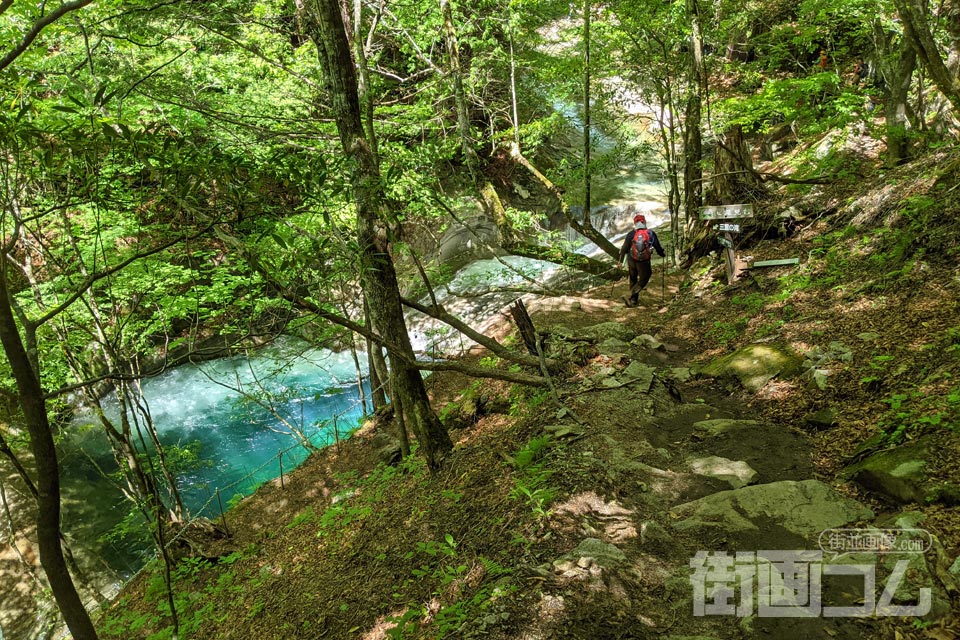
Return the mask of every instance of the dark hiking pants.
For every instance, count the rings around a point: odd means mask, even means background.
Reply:
[[[630,295],[629,299],[632,304],[637,304],[639,300],[639,294],[647,286],[652,274],[651,262],[648,260],[637,261],[628,256],[627,260],[629,272],[630,291]]]

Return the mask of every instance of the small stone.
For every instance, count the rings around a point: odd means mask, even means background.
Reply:
[[[825,429],[837,426],[836,414],[834,410],[830,408],[824,408],[814,413],[808,414],[804,419],[808,425],[817,429]]]
[[[716,456],[710,456],[689,460],[692,471],[698,475],[716,478],[726,482],[734,489],[739,489],[756,481],[759,474],[744,461],[735,461]]]
[[[576,558],[589,557],[590,561],[604,568],[609,568],[615,565],[627,562],[627,558],[623,551],[614,545],[604,542],[597,538],[586,538],[567,556]]]
[[[643,392],[649,391],[655,375],[655,369],[641,362],[632,361],[624,370],[621,376],[625,382],[634,382],[639,386],[639,390]]]
[[[695,429],[706,432],[712,435],[716,436],[745,427],[755,427],[760,424],[757,420],[718,419],[712,419],[697,422],[693,425]]]
[[[598,348],[601,353],[609,355],[612,354],[620,354],[625,353],[629,350],[630,346],[627,342],[614,337],[611,337],[606,339],[600,344]]]
[[[654,337],[648,334],[641,334],[632,340],[631,344],[653,350],[660,348],[663,344]]]
[[[567,558],[560,558],[562,559],[555,560],[553,564],[553,568],[555,572],[562,573],[576,570],[576,565],[571,559]]]

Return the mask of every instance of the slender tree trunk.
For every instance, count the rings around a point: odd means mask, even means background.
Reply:
[[[38,491],[36,487],[25,468],[17,457],[1,434],[0,435],[0,451],[11,463],[24,483],[28,490],[35,499],[38,495]]]
[[[370,86],[370,77],[365,42],[362,36],[363,13],[362,9],[363,5],[362,0],[354,0],[353,33],[353,46],[358,68],[358,91],[362,107],[362,111],[367,138],[370,142],[371,150],[375,158],[379,161],[379,156],[377,146],[377,139],[374,129],[374,104]]]
[[[684,207],[687,219],[688,230],[695,227],[702,204],[702,184],[703,176],[701,163],[702,157],[701,111],[702,97],[703,54],[700,27],[698,0],[687,0],[687,10],[691,25],[690,52],[688,76],[689,92],[685,111],[684,128]]]
[[[513,33],[514,30],[511,22],[509,26],[509,43],[510,65],[510,78],[511,100],[514,145],[518,148],[520,147],[519,128],[520,125],[519,120],[517,104],[516,79]]]
[[[440,0],[439,4],[444,25],[444,38],[449,66],[449,76],[451,80],[462,152],[465,161],[474,183],[478,183],[480,176],[480,161],[475,149],[472,136],[469,106],[464,86],[459,44],[454,24],[450,0]]]
[[[369,367],[371,383],[371,390],[374,414],[387,406],[386,386],[389,380],[389,374],[383,354],[383,347],[367,338],[366,343],[369,362]],[[365,294],[363,300],[363,306],[366,325],[374,330]]]
[[[351,169],[350,179],[357,216],[358,245],[361,253],[361,279],[369,304],[373,325],[387,342],[399,350],[397,358],[391,357],[397,380],[396,389],[430,468],[437,468],[453,445],[448,434],[432,409],[419,370],[406,363],[416,361],[403,316],[397,277],[389,250],[387,230],[381,220],[389,208],[376,162],[362,128],[356,76],[338,0],[318,0],[308,8],[301,3],[300,8],[305,14],[323,66],[328,97],[340,137],[342,147]]]
[[[885,104],[887,139],[887,165],[895,166],[909,157],[908,114],[908,98],[917,59],[916,52],[908,38],[902,38],[899,59],[893,68],[891,76],[886,83],[888,94]]]
[[[402,394],[397,391],[396,386],[398,383],[395,376],[391,376],[391,382],[393,390],[392,395],[397,401],[395,404],[394,417],[397,427],[401,451],[401,455],[404,459],[410,455],[410,446],[409,433],[406,427],[404,408],[401,403]]]
[[[939,47],[930,28],[931,18],[927,0],[893,0],[902,21],[905,35],[910,41],[922,66],[926,69],[934,83],[950,102],[956,114],[960,114],[960,80],[955,72],[952,72],[944,61]]]
[[[584,103],[583,107],[584,115],[583,141],[584,147],[584,200],[583,221],[585,225],[592,225],[591,210],[592,206],[591,199],[591,76],[591,19],[592,7],[591,0],[584,0],[583,12],[584,34],[584,82],[583,87]]]
[[[9,300],[10,295],[5,270],[0,267],[0,340],[15,379],[37,469],[38,483],[37,531],[40,560],[55,599],[74,640],[92,640],[98,637],[89,615],[80,598],[68,570],[61,544],[60,517],[61,512],[59,466],[39,379],[33,369],[19,333]]]

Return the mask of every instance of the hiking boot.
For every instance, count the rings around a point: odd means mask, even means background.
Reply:
[[[634,308],[639,304],[629,299],[625,296],[621,298],[627,308]]]

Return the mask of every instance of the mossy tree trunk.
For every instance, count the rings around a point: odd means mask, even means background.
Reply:
[[[339,3],[335,0],[320,0],[307,6],[298,0],[298,7],[317,47],[331,110],[350,169],[350,180],[357,217],[357,236],[361,262],[361,280],[370,311],[372,325],[396,353],[389,354],[394,371],[394,387],[405,413],[406,422],[416,435],[430,467],[437,468],[452,445],[449,435],[432,409],[419,371],[415,365],[415,358],[403,315],[396,271],[389,250],[389,242],[385,219],[389,207],[376,160],[362,126],[356,75]]]

